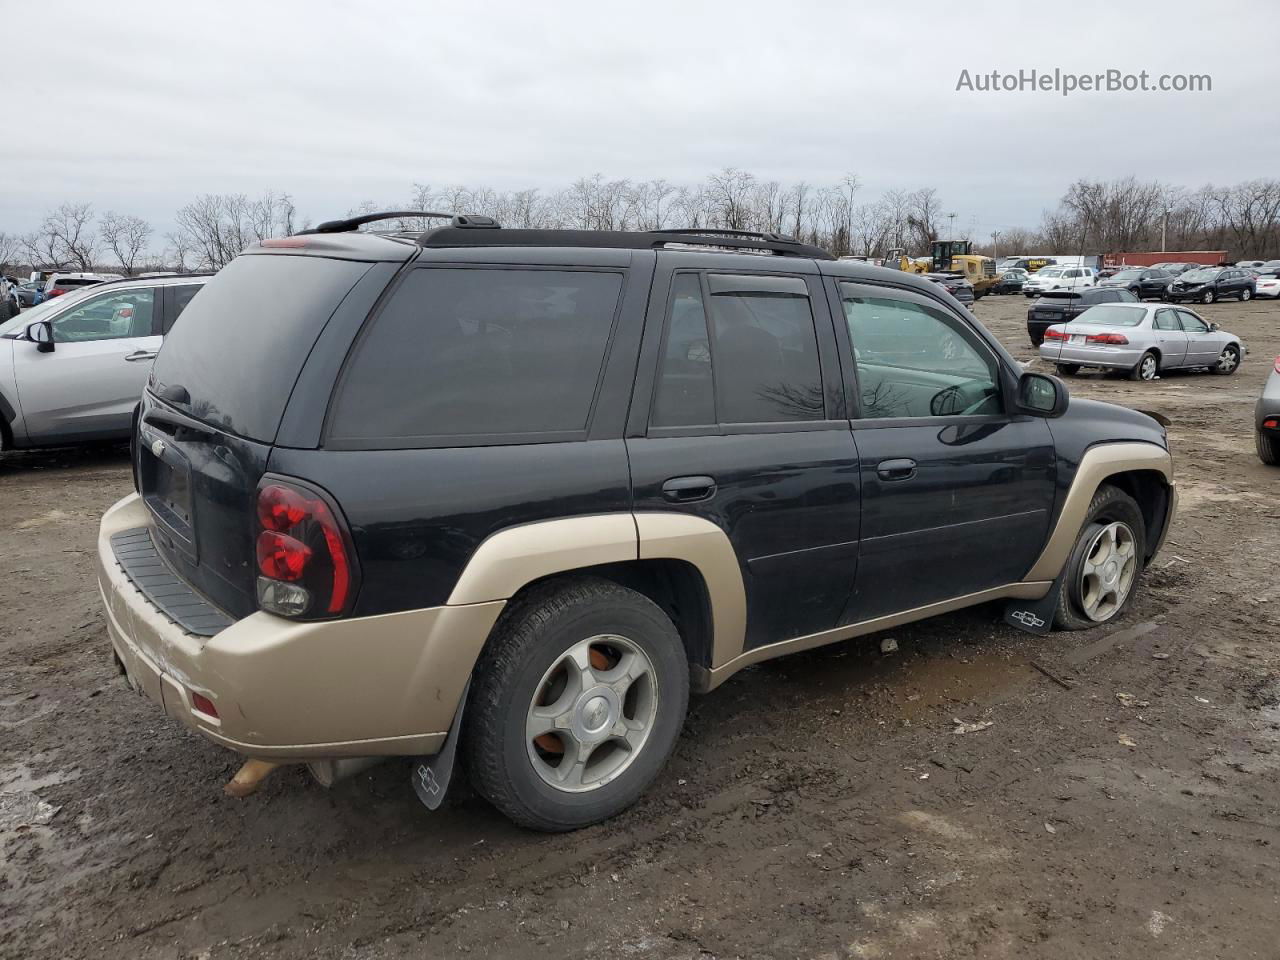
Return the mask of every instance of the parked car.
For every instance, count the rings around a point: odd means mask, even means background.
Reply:
[[[43,281],[29,280],[19,284],[17,291],[20,303],[23,308],[35,306],[44,301]]]
[[[1049,266],[1041,269],[1033,275],[1024,283],[1023,292],[1026,297],[1033,297],[1052,290],[1075,290],[1095,286],[1097,282],[1096,275],[1092,268],[1080,267]]]
[[[101,274],[82,272],[78,273],[53,273],[45,280],[44,293],[45,299],[51,299],[63,295],[73,289],[79,287],[92,285],[115,279],[121,279],[118,274]]]
[[[1174,275],[1162,269],[1154,268],[1132,268],[1119,271],[1110,277],[1100,281],[1099,286],[1106,287],[1122,287],[1140,299],[1161,299],[1167,287],[1174,280]]]
[[[1052,266],[1057,263],[1056,259],[1044,257],[1024,257],[1005,263],[1004,269],[1023,269],[1030,273],[1035,273],[1047,266]]]
[[[1242,301],[1248,301],[1254,295],[1254,278],[1244,271],[1236,268],[1201,267],[1181,274],[1166,288],[1165,298],[1172,302],[1195,301],[1205,304],[1211,304],[1224,297],[1235,297]]]
[[[0,325],[0,450],[55,445],[129,437],[132,417],[163,336],[205,281],[204,277],[180,277],[164,280],[126,280],[73,288],[69,293],[36,306]]]
[[[1238,268],[1246,268],[1259,269],[1265,265],[1266,261],[1258,260],[1246,260],[1236,262],[1234,266]]]
[[[0,276],[0,323],[21,312],[21,303],[18,291],[19,287],[18,281],[14,278],[6,276]]]
[[[1280,258],[1267,261],[1257,268],[1260,275],[1276,274],[1280,274]]]
[[[1254,280],[1254,296],[1261,298],[1269,298],[1274,299],[1280,296],[1280,266],[1260,273]]]
[[[1155,380],[1163,370],[1178,368],[1207,368],[1218,374],[1231,375],[1237,371],[1247,349],[1238,336],[1217,327],[1185,307],[1136,304],[1105,304],[1094,307],[1073,322],[1048,327],[1040,351],[1040,358],[1055,365],[1063,375],[1074,375],[1082,366],[1128,371],[1132,380]]]
[[[1176,277],[1189,270],[1203,267],[1203,264],[1188,262],[1162,262],[1151,265],[1153,268],[1162,269]]]
[[[928,273],[923,275],[928,279],[942,286],[967,308],[972,310],[975,300],[974,286],[961,275],[946,273]]]
[[[1275,466],[1280,464],[1280,357],[1277,357],[1263,391],[1255,406],[1255,434],[1257,454],[1263,463]]]
[[[416,237],[355,233],[371,216],[252,246],[212,279],[165,342],[142,400],[134,447],[138,490],[107,511],[98,534],[98,573],[111,648],[134,687],[207,739],[252,758],[233,783],[244,794],[277,762],[309,761],[329,781],[382,756],[417,756],[410,781],[428,806],[439,805],[459,751],[474,789],[515,822],[542,830],[570,830],[611,816],[633,804],[660,772],[682,728],[690,689],[707,692],[750,664],[989,600],[1011,598],[1005,615],[1026,631],[1088,627],[1123,616],[1139,577],[1164,540],[1175,505],[1166,430],[1151,416],[1069,396],[1058,378],[1025,371],[956,300],[926,278],[856,263],[775,235],[504,230],[486,218],[464,218]]]
[[[1021,292],[1023,286],[1030,275],[1027,271],[1017,268],[1012,268],[1001,273],[996,284],[992,288],[991,293],[996,294],[1005,294]]]
[[[1139,298],[1125,288],[1097,287],[1078,291],[1055,291],[1047,293],[1034,301],[1027,314],[1027,331],[1033,345],[1038,346],[1043,342],[1045,331],[1053,325],[1071,321],[1091,308],[1100,303],[1137,302]]]
[[[1099,268],[1097,273],[1099,282],[1113,276],[1122,270],[1131,268],[1124,266],[1109,265]]]

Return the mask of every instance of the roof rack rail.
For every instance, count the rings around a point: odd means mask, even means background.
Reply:
[[[298,234],[338,233],[356,231],[361,225],[382,220],[412,218],[426,218],[449,219],[455,228],[482,228],[495,229],[501,227],[493,218],[485,216],[425,211],[383,211],[342,219],[323,222],[311,229],[298,231]]]
[[[538,247],[591,247],[621,249],[660,249],[671,246],[742,250],[775,255],[827,260],[836,259],[828,250],[791,239],[742,231],[667,230],[645,231],[606,231],[567,229],[499,229],[488,231],[472,231],[443,226],[422,234],[417,241],[421,246],[430,248],[493,246]]]
[[[801,242],[792,236],[772,232],[763,232],[734,229],[704,228],[661,228],[650,232],[665,234],[679,234],[753,238],[778,243],[790,243],[797,244]]]

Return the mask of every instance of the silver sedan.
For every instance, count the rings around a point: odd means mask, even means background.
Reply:
[[[1161,371],[1176,368],[1206,368],[1224,376],[1235,373],[1247,349],[1238,336],[1221,329],[1187,308],[1164,304],[1108,303],[1090,307],[1069,323],[1049,326],[1040,349],[1041,359],[1056,365],[1061,375],[1074,375],[1082,366],[1126,370],[1132,379],[1147,381],[1156,379]]]
[[[1277,357],[1263,393],[1256,403],[1255,412],[1256,446],[1259,458],[1265,463],[1271,465],[1280,465],[1280,357]]]

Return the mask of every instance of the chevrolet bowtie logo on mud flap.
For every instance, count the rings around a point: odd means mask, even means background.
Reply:
[[[414,771],[422,792],[428,796],[434,798],[438,797],[442,792],[442,788],[436,778],[432,769],[425,764],[419,762]]]
[[[1020,610],[1010,614],[1011,619],[1015,620],[1023,625],[1032,629],[1036,629],[1044,626],[1046,621],[1030,611]]]

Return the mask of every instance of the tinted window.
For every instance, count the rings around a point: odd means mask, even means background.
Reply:
[[[54,281],[52,280],[47,283],[48,289],[69,289],[75,287],[87,286],[103,282],[97,279],[83,278],[62,277]]]
[[[202,288],[202,283],[172,287],[172,319],[176,320],[186,308],[192,299]]]
[[[683,426],[712,424],[716,422],[714,392],[708,331],[699,277],[695,274],[678,274],[675,279],[665,335],[661,366],[656,386],[651,422],[655,426]]]
[[[854,351],[859,397],[859,417],[870,418],[950,416],[1001,413],[997,360],[959,320],[936,308],[896,299],[860,296],[856,287],[841,283],[843,306]]]
[[[544,433],[565,434],[586,429],[622,286],[621,273],[524,269],[416,269],[404,280],[358,342],[343,378],[333,416],[330,435],[342,439],[391,441],[418,438]]]
[[[154,289],[149,288],[134,288],[89,298],[75,308],[54,319],[52,325],[54,342],[80,342],[151,336],[153,332]]]
[[[251,439],[272,441],[299,372],[319,333],[344,296],[369,268],[370,264],[306,256],[250,255],[237,257],[205,285],[166,338],[152,372],[158,385],[182,385],[192,397],[189,413]]]
[[[824,418],[823,394],[814,321],[804,280],[797,278],[710,275],[712,354],[715,370],[715,389],[718,420],[723,423],[754,423],[817,420]]]
[[[1184,310],[1178,311],[1181,321],[1183,330],[1189,333],[1208,333],[1208,327],[1206,323],[1196,316]]]

